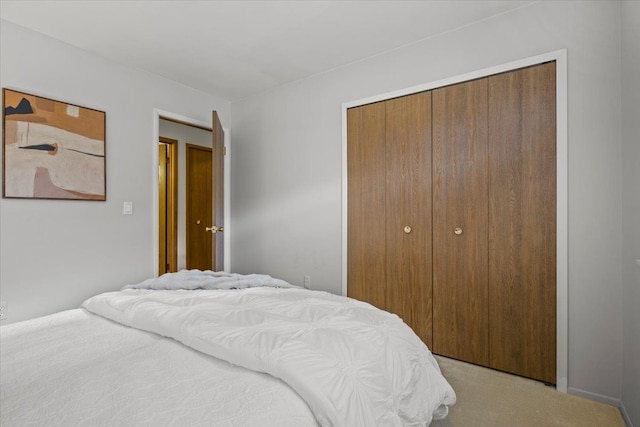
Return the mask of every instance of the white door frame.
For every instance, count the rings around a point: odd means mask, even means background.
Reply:
[[[557,263],[556,278],[557,300],[556,333],[557,340],[556,351],[556,390],[566,393],[568,385],[568,217],[568,118],[567,50],[563,49],[510,62],[448,78],[366,98],[342,103],[342,295],[347,296],[347,225],[348,216],[347,193],[348,189],[347,176],[347,109],[354,107],[459,83],[550,61],[556,61],[556,89],[557,133],[556,137],[557,173],[557,210],[556,214],[557,234]]]
[[[154,267],[155,275],[158,276],[158,266],[157,260],[159,256],[159,220],[158,216],[159,204],[158,199],[159,191],[157,171],[158,157],[157,145],[159,138],[159,122],[160,118],[164,118],[203,128],[206,128],[212,131],[212,124],[174,113],[154,108],[153,112],[152,171],[153,171],[152,188],[153,198],[152,213],[154,252]],[[230,152],[230,130],[223,127],[224,135],[224,145],[226,148],[226,153],[224,157],[224,201],[225,205],[224,214],[224,231],[225,235],[224,250],[224,271],[229,272],[231,263],[231,253],[230,249],[232,228],[230,212]]]

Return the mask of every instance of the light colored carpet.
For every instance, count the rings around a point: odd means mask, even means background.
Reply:
[[[457,403],[450,409],[448,417],[444,420],[434,421],[431,427],[592,427],[625,427],[624,422],[618,408],[575,396],[558,392],[554,388],[535,381],[450,359],[436,356],[443,374],[457,393]]]

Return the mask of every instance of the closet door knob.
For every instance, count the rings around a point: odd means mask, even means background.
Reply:
[[[454,229],[454,233],[457,235],[461,235],[463,232],[462,228],[457,227]]]
[[[412,229],[409,225],[405,226],[403,231],[407,234],[411,233]]]

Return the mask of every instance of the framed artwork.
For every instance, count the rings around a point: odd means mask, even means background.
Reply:
[[[105,112],[82,107],[8,89],[3,89],[3,198],[92,200],[106,201]]]

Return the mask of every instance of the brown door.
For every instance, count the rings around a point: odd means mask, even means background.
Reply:
[[[491,166],[490,170],[489,213],[489,323],[491,367],[552,383],[556,382],[556,144],[555,62],[489,77],[489,126]]]
[[[212,242],[211,235],[206,230],[210,223],[212,215],[212,152],[211,148],[194,145],[186,143],[186,263],[187,269],[212,270]]]
[[[431,92],[423,92],[386,101],[386,206],[386,216],[385,220],[387,253],[386,260],[386,309],[400,316],[429,347],[432,343],[432,312],[431,207]]]
[[[167,144],[159,144],[158,161],[158,171],[159,211],[159,248],[158,271],[160,276],[168,271],[167,252],[167,237],[168,233],[167,226],[167,195],[168,191],[167,178],[168,171],[167,164]]]
[[[177,263],[177,214],[178,208],[177,204],[178,152],[178,141],[171,138],[159,137],[159,201],[159,266],[158,270],[159,274],[163,274],[167,272],[174,272],[178,270]]]
[[[347,277],[348,283],[348,296],[371,304],[382,309],[386,308],[386,214],[386,179],[385,168],[386,162],[385,103],[376,103],[353,108],[347,110],[348,134],[347,160],[348,164],[348,245],[347,251],[348,263]]]
[[[433,351],[442,355],[487,366],[489,361],[488,308],[488,267],[487,263],[488,201],[487,79],[482,79],[433,90],[433,292],[434,310],[433,314],[434,332]]]
[[[211,223],[214,229],[212,244],[212,255],[211,262],[217,272],[224,270],[224,170],[224,132],[218,117],[217,112],[213,111],[212,114],[212,171],[210,176],[213,182],[212,188]]]
[[[431,345],[431,259],[430,252],[431,230],[431,126],[431,93],[426,92],[350,109],[347,113],[348,131],[348,295],[399,315],[427,345]]]

